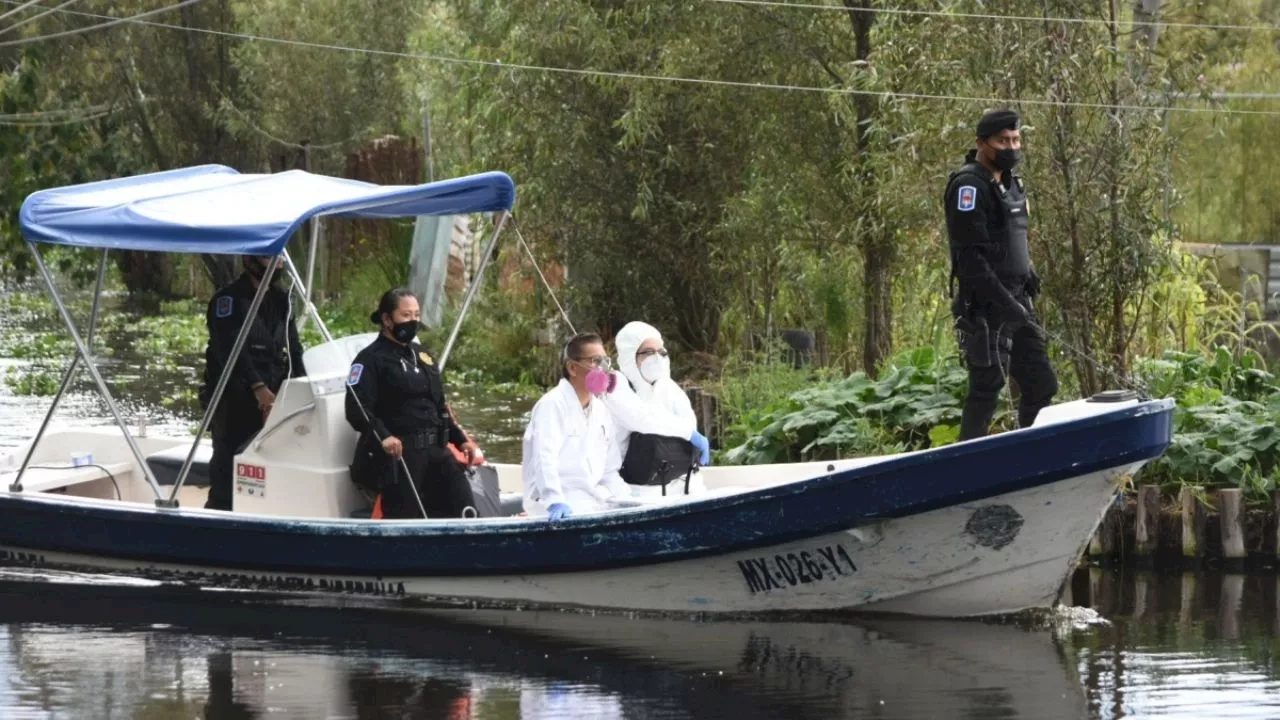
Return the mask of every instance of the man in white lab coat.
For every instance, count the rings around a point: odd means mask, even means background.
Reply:
[[[530,516],[547,516],[554,521],[576,514],[595,512],[606,508],[610,497],[629,497],[630,489],[618,473],[621,461],[614,438],[615,430],[613,418],[599,397],[608,391],[611,382],[616,382],[608,372],[611,366],[601,338],[593,333],[581,333],[570,340],[561,353],[562,380],[536,403],[522,440],[523,507]]]
[[[669,358],[660,331],[644,322],[634,321],[624,325],[615,338],[618,355],[618,364],[622,374],[615,389],[603,398],[613,417],[618,431],[615,435],[618,456],[626,461],[632,434],[658,435],[689,442],[696,450],[702,465],[709,465],[709,445],[706,438],[697,431],[696,417],[685,391],[671,378]],[[685,478],[683,472],[665,488],[660,485],[632,486],[632,494],[636,496],[671,494],[684,494]],[[706,490],[695,469],[689,483],[689,494],[700,494]]]

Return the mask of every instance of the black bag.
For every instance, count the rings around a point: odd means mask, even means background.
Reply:
[[[632,433],[629,437],[628,449],[619,473],[627,484],[646,486],[659,485],[664,487],[677,478],[684,477],[686,495],[692,471],[698,466],[699,451],[691,442],[678,438],[653,434]]]
[[[359,487],[368,492],[376,494],[397,481],[396,469],[393,458],[388,455],[371,431],[360,435],[349,468],[352,481]]]
[[[473,505],[477,512],[477,517],[499,517],[503,516],[498,475],[496,469],[491,466],[481,465],[466,468],[465,473],[471,488],[473,499]]]

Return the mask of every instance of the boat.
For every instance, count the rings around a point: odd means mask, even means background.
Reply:
[[[0,459],[0,561],[54,568],[101,571],[235,588],[385,596],[432,604],[714,615],[857,611],[968,618],[1052,607],[1119,486],[1171,443],[1173,402],[1118,390],[1050,406],[1027,428],[926,450],[834,461],[701,468],[706,493],[622,498],[603,510],[554,522],[519,515],[520,465],[491,462],[473,471],[495,474],[505,511],[494,517],[375,520],[359,515],[368,502],[348,477],[356,435],[344,418],[344,395],[351,358],[374,336],[331,337],[285,245],[305,220],[325,217],[386,218],[490,212],[495,227],[438,361],[443,368],[515,203],[515,183],[497,171],[412,186],[383,186],[297,171],[245,175],[225,166],[209,165],[33,192],[20,209],[20,230],[77,348],[42,425],[31,441]],[[303,354],[309,376],[285,381],[261,432],[237,457],[232,511],[203,509],[210,446],[203,436],[228,377],[221,378],[195,437],[161,436],[125,419],[93,361],[92,338],[102,280],[100,274],[84,339],[62,301],[39,248],[50,243],[100,251],[102,271],[110,250],[274,256],[326,341]],[[82,361],[111,411],[116,426],[49,430],[59,399]]]
[[[265,593],[228,593],[160,584],[124,584],[106,577],[24,569],[0,574],[0,616],[8,626],[6,647],[16,668],[9,674],[15,687],[41,688],[45,710],[75,715],[77,707],[98,707],[109,692],[117,709],[185,699],[195,716],[203,706],[229,706],[233,699],[263,714],[269,709],[297,716],[342,717],[384,715],[432,682],[449,699],[470,698],[476,710],[490,698],[519,696],[520,717],[622,718],[627,717],[844,718],[1006,717],[1073,720],[1087,716],[1087,698],[1067,632],[1019,624],[872,616],[823,620],[628,618],[578,612],[402,608],[372,599],[346,603],[331,598],[285,599]],[[479,712],[462,717],[491,717],[499,713]],[[121,675],[136,680],[121,688]]]

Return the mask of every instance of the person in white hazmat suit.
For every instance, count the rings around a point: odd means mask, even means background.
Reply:
[[[660,331],[644,322],[634,321],[624,326],[615,337],[619,367],[623,377],[618,380],[614,389],[602,398],[613,416],[618,430],[614,438],[618,458],[625,460],[633,433],[665,436],[687,441],[698,451],[701,465],[710,465],[708,440],[697,431],[696,417],[686,393],[671,379],[669,357]],[[686,478],[682,472],[680,477],[669,482],[665,489],[660,485],[630,485],[632,495],[638,497],[684,495]],[[695,469],[688,479],[688,495],[701,494],[707,490]]]
[[[600,399],[616,381],[608,372],[611,365],[600,337],[593,333],[580,333],[566,344],[561,354],[562,380],[535,403],[522,443],[523,509],[532,517],[545,516],[554,522],[574,514],[588,513],[608,509],[610,497],[629,498],[630,488],[619,475],[621,461],[614,438],[617,431],[609,410]]]

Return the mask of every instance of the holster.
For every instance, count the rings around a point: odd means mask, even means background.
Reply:
[[[957,341],[963,353],[966,365],[976,368],[987,368],[997,363],[1001,356],[1008,356],[1012,349],[1012,338],[1001,332],[993,333],[985,317],[980,316],[974,317],[960,316],[955,319],[955,329],[957,333]]]

